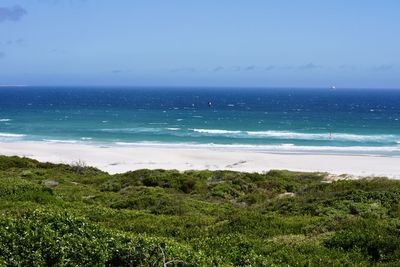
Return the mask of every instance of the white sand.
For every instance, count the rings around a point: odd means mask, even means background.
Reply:
[[[394,157],[313,154],[290,154],[269,153],[254,151],[199,148],[187,148],[143,146],[109,146],[36,142],[6,142],[0,144],[0,155],[13,155],[30,157],[44,162],[63,163],[72,163],[79,160],[84,161],[87,165],[96,167],[110,173],[119,173],[144,168],[157,169],[198,170],[208,169],[213,170],[230,170],[252,172],[262,172],[274,169],[284,169],[296,171],[309,171],[328,172],[334,174],[347,174],[355,176],[384,176],[400,179],[400,158]]]

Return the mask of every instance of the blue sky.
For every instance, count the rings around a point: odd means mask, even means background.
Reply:
[[[117,85],[150,86],[255,86],[331,87],[400,88],[400,0],[338,0],[332,1],[290,0],[167,0],[115,0],[0,0],[0,84],[49,85]]]

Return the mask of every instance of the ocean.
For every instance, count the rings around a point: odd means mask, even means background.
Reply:
[[[74,87],[0,87],[0,142],[31,141],[123,146],[136,145],[151,146],[202,147],[268,151],[280,153],[304,153],[308,152],[400,156],[400,90],[373,89],[342,89],[238,88],[170,88]]]

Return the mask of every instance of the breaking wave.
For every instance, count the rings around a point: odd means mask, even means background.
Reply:
[[[240,131],[225,130],[211,129],[191,129],[195,132],[200,133],[217,134],[239,134],[242,132]]]
[[[339,141],[366,142],[390,142],[394,143],[399,142],[400,136],[396,135],[364,135],[358,134],[336,133],[307,133],[284,131],[240,131],[230,130],[208,129],[192,129],[193,132],[208,134],[213,135],[223,135],[227,136],[231,135],[235,135],[235,137],[250,138],[265,138],[274,139],[297,140],[307,140],[322,141],[326,140]]]
[[[5,133],[0,133],[0,137],[6,137],[17,138],[24,137],[27,135],[21,134]]]

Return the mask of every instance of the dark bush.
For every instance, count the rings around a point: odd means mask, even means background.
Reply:
[[[374,261],[388,262],[389,261],[395,261],[400,259],[400,224],[387,225],[375,220],[367,220],[363,219],[356,222],[356,223],[345,229],[336,233],[332,238],[328,239],[325,243],[326,247],[333,248],[342,249],[346,251],[358,250]]]

